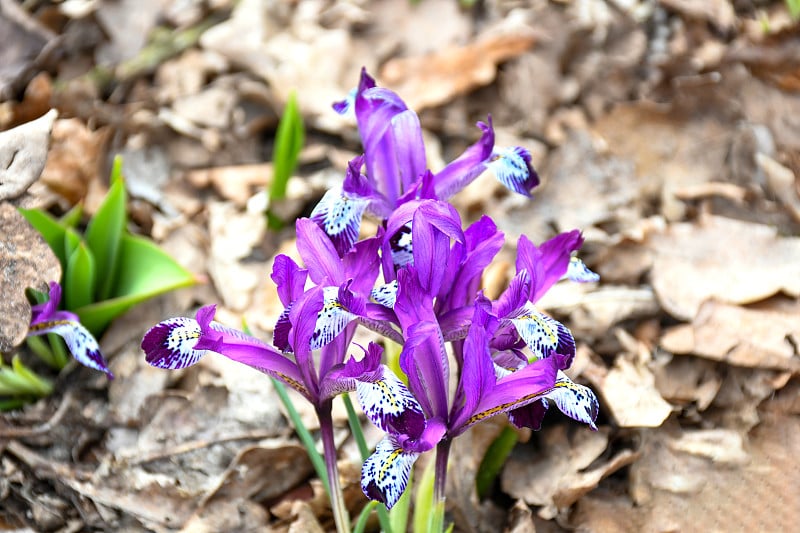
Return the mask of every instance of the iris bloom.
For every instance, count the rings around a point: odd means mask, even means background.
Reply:
[[[95,338],[80,322],[78,316],[68,311],[58,310],[61,298],[62,288],[57,282],[51,282],[49,286],[49,298],[47,302],[32,306],[32,316],[28,336],[35,336],[54,333],[62,337],[74,358],[81,364],[90,368],[104,372],[109,378],[113,379],[113,375],[109,369]]]
[[[365,154],[351,161],[342,188],[329,190],[312,213],[312,218],[331,238],[340,254],[344,254],[357,239],[363,212],[368,211],[385,220],[401,205],[411,200],[427,198],[445,200],[466,186],[488,169],[510,190],[526,196],[539,182],[539,178],[532,166],[530,153],[522,147],[496,148],[491,118],[478,124],[483,136],[459,157],[435,174],[428,170],[419,118],[392,90],[376,87],[374,80],[362,69],[360,84],[350,100],[333,105],[340,113],[354,108]],[[365,166],[366,174],[361,173]]]
[[[351,358],[346,364],[345,359],[358,319],[377,328],[366,316],[365,307],[378,272],[378,239],[368,239],[360,242],[341,258],[326,234],[310,219],[302,219],[297,222],[298,250],[307,268],[303,269],[287,256],[279,255],[275,261],[272,275],[285,310],[277,322],[272,346],[254,337],[214,321],[215,305],[199,309],[194,319],[181,317],[165,320],[149,330],[142,340],[142,348],[150,365],[170,369],[185,368],[195,364],[206,354],[215,353],[256,369],[281,381],[293,388],[314,405],[319,420],[338,528],[346,529],[347,518],[341,507],[331,413],[333,396],[355,389],[357,377],[363,380],[376,379],[376,372],[381,375],[380,362],[381,348],[371,344],[362,362]],[[318,363],[314,356],[314,350],[320,350]]]
[[[478,421],[502,413],[520,413],[511,421],[526,426],[525,409],[536,404],[541,412],[548,398],[566,414],[593,427],[598,411],[596,398],[590,389],[574,383],[563,373],[575,355],[575,343],[567,327],[535,309],[534,302],[568,270],[572,251],[583,241],[577,231],[560,235],[538,248],[522,239],[517,273],[508,290],[494,303],[476,291],[481,272],[499,249],[503,235],[485,218],[461,233],[459,217],[449,204],[429,200],[418,202],[412,214],[399,209],[387,225],[387,235],[410,214],[412,222],[413,261],[396,271],[397,290],[392,310],[405,340],[399,364],[408,378],[408,387],[384,368],[382,383],[358,383],[358,395],[366,415],[387,434],[362,468],[362,488],[367,496],[392,507],[405,489],[411,467],[420,454],[437,446],[436,491],[442,499],[449,442]],[[448,387],[455,371],[457,387],[452,395]],[[444,343],[450,342],[454,368]]]

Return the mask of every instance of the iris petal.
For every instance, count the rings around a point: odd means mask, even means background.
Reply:
[[[371,298],[384,307],[393,308],[396,302],[398,287],[398,281],[395,280],[391,282],[375,288],[371,292]]]
[[[384,364],[379,379],[369,380],[361,380],[355,385],[359,401],[365,414],[376,427],[393,434],[402,434],[414,439],[418,438],[425,429],[425,419],[421,406],[403,382],[391,371]]]
[[[420,454],[415,452],[407,452],[402,449],[396,439],[389,435],[378,443],[375,452],[363,463],[361,484],[363,492],[369,499],[383,502],[389,510],[395,505],[407,487],[408,481],[412,466]]]
[[[559,372],[555,385],[552,391],[546,395],[546,398],[552,400],[563,413],[577,421],[587,423],[592,429],[597,430],[595,423],[599,409],[599,403],[593,391],[586,386],[575,383],[563,372]]]
[[[552,352],[572,357],[575,353],[575,341],[568,328],[554,319],[536,310],[532,304],[526,304],[518,315],[510,319],[520,336],[532,351],[537,358],[546,357]]]
[[[530,197],[530,190],[539,184],[539,179],[538,175],[532,166],[530,153],[524,148],[518,146],[510,148],[495,148],[490,161],[487,166],[495,175],[498,180],[510,190],[522,195]]]
[[[39,335],[47,333],[55,333],[63,338],[74,358],[84,366],[106,373],[109,378],[113,378],[96,340],[92,334],[79,322],[75,320],[64,319],[54,316],[52,320],[40,321],[30,326],[29,335]],[[66,313],[56,313],[56,315],[61,314],[66,315]]]
[[[576,282],[594,282],[599,281],[600,277],[599,275],[588,268],[583,261],[578,258],[579,257],[571,257],[565,277],[570,280]]]
[[[339,287],[332,286],[323,288],[324,302],[323,307],[318,314],[314,331],[310,340],[311,350],[319,349],[328,344],[338,335],[343,331],[348,324],[357,318],[357,314],[353,313],[347,306],[347,301],[343,298]]]
[[[146,354],[146,359],[149,364],[156,367],[168,369],[182,369],[196,364],[207,351],[203,350],[195,350],[195,346],[200,338],[202,333],[200,325],[195,319],[183,317],[176,317],[164,321],[156,325],[147,332],[142,341],[142,348]]]
[[[370,200],[347,194],[341,189],[331,189],[324,195],[311,214],[310,218],[320,226],[330,238],[340,256],[344,255],[353,245],[358,238],[362,215]]]

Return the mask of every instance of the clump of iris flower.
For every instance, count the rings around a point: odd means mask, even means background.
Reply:
[[[111,380],[114,376],[109,369],[95,338],[80,322],[78,316],[71,312],[57,309],[60,303],[62,290],[60,285],[56,282],[50,282],[49,287],[48,301],[43,303],[32,306],[32,315],[28,333],[28,337],[43,335],[49,333],[55,333],[63,338],[72,356],[81,364],[90,368],[104,372]]]
[[[217,353],[275,377],[295,389],[315,406],[320,425],[338,530],[347,530],[347,520],[339,492],[331,418],[332,397],[342,392],[356,391],[365,414],[386,435],[362,467],[362,488],[368,497],[392,507],[406,488],[411,468],[419,454],[436,448],[435,497],[443,510],[445,475],[451,441],[477,422],[505,412],[514,424],[537,429],[550,402],[571,417],[594,428],[599,406],[592,390],[571,381],[565,373],[575,355],[575,341],[566,327],[534,306],[544,293],[561,278],[584,282],[598,279],[574,254],[583,241],[579,231],[566,232],[537,247],[522,235],[517,244],[516,274],[507,290],[494,302],[480,291],[483,272],[504,245],[505,237],[486,215],[464,230],[459,214],[446,200],[488,170],[513,192],[528,196],[539,181],[526,149],[495,147],[491,117],[479,125],[481,138],[440,172],[428,170],[419,119],[393,91],[379,87],[364,70],[359,84],[349,99],[333,106],[339,113],[354,109],[365,153],[349,163],[343,186],[326,193],[309,218],[296,221],[297,245],[304,267],[282,254],[275,259],[272,276],[285,309],[276,322],[272,345],[213,321],[214,306],[200,308],[195,319],[173,318],[154,326],[141,341],[149,364],[174,369],[194,365],[205,353]],[[402,346],[399,363],[408,385],[381,362],[382,348],[371,343],[362,355],[347,357],[355,331],[359,324]],[[368,213],[381,222],[376,235],[359,241],[361,218]]]

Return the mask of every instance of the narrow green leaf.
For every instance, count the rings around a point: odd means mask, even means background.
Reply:
[[[100,207],[88,224],[85,235],[86,241],[95,258],[99,281],[96,292],[96,300],[100,301],[108,299],[113,289],[117,276],[117,270],[120,244],[127,223],[126,208],[127,196],[123,179],[118,177],[113,180],[109,191]]]
[[[294,426],[297,433],[307,452],[317,474],[324,486],[327,493],[330,495],[330,486],[325,462],[322,456],[317,449],[313,438],[308,430],[303,423],[299,413],[294,406],[289,396],[285,385],[280,381],[274,378],[270,377],[271,381],[283,404]]]
[[[12,359],[12,369],[30,385],[32,393],[38,396],[44,397],[52,393],[53,387],[49,381],[39,376],[22,363],[18,355],[14,355]]]
[[[61,368],[58,364],[56,357],[48,343],[41,336],[31,336],[26,339],[26,343],[29,349],[46,364],[52,368],[58,370]]]
[[[414,499],[413,528],[414,532],[432,532],[435,511],[433,503],[434,484],[435,476],[435,461],[431,460],[426,466],[423,472],[421,479],[415,484],[416,494]],[[394,522],[394,511],[395,507],[390,512]]]
[[[12,396],[29,395],[40,397],[49,395],[52,391],[52,385],[46,380],[40,377],[22,364],[18,355],[14,355],[11,366],[0,365],[0,395],[8,395]]]
[[[488,495],[489,491],[511,452],[518,441],[518,434],[512,427],[506,426],[490,445],[487,450],[479,466],[476,476],[476,487],[479,498],[482,499]]]
[[[353,530],[353,533],[363,533],[365,529],[369,516],[372,510],[379,504],[375,501],[369,501],[364,507],[360,513],[356,523]]]
[[[81,236],[73,229],[65,226],[64,231],[64,253],[66,260],[66,268],[64,272],[69,268],[69,261],[72,255],[79,247],[82,241]]]
[[[64,226],[48,214],[36,209],[31,209],[19,208],[19,211],[27,220],[43,237],[61,263],[62,268],[62,272],[66,270],[67,258],[65,251],[65,234],[66,230]]]
[[[76,228],[80,222],[83,214],[83,206],[80,202],[79,204],[77,204],[59,219],[60,224],[66,227]]]
[[[65,297],[64,304],[66,309],[73,310],[91,304],[94,300],[96,276],[95,258],[85,243],[79,241],[78,246],[69,258],[66,270],[63,277],[63,284]]]
[[[115,155],[112,166],[109,183],[113,186],[118,180],[122,179],[122,166],[123,160],[121,155]]]
[[[789,11],[790,15],[793,20],[798,20],[800,17],[800,0],[785,0],[785,2]]]
[[[118,264],[118,278],[110,299],[92,304],[73,310],[79,317],[83,325],[95,335],[99,335],[111,321],[135,305],[165,292],[192,285],[197,282],[195,276],[182,267],[171,257],[150,240],[139,236],[126,234],[121,237]]]
[[[26,399],[20,398],[13,398],[11,399],[0,399],[0,412],[11,411],[19,408],[30,402]]]
[[[271,205],[285,198],[288,181],[296,168],[299,154],[302,148],[305,137],[304,125],[297,101],[296,95],[293,91],[289,96],[286,106],[277,129],[273,155],[273,175],[269,195]],[[272,229],[276,223],[274,213],[268,220]]]

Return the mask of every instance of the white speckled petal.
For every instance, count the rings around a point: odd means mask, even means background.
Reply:
[[[562,354],[575,355],[575,341],[568,328],[554,319],[536,310],[529,302],[518,315],[511,320],[520,336],[532,351],[537,358],[546,357],[553,351]]]
[[[183,317],[176,317],[164,321],[151,328],[146,334],[142,342],[142,347],[146,354],[146,359],[149,364],[156,367],[168,369],[180,369],[195,365],[207,350],[195,350],[194,348],[201,336],[201,327],[195,319]]]
[[[575,282],[594,282],[599,281],[600,277],[599,275],[588,268],[583,261],[578,258],[573,256],[570,260],[567,271],[564,277]]]
[[[425,427],[425,418],[421,406],[406,386],[396,375],[383,364],[383,372],[380,379],[373,381],[359,381],[356,386],[358,398],[364,412],[373,424],[384,431],[409,435],[415,438],[421,434]]]
[[[31,326],[29,334],[39,335],[46,333],[55,333],[63,338],[69,350],[75,359],[84,366],[106,373],[109,377],[113,377],[101,352],[97,341],[91,333],[79,322],[72,320],[55,319],[48,321],[40,322]]]
[[[311,337],[311,350],[319,349],[328,344],[338,335],[342,332],[349,323],[357,318],[355,314],[346,309],[340,301],[338,296],[339,288],[334,286],[323,288],[324,300],[324,304],[322,309],[318,315],[314,331]]]
[[[395,439],[387,435],[377,446],[375,452],[363,463],[361,484],[364,494],[370,499],[383,502],[389,510],[395,505],[407,487],[412,466],[420,454],[413,452],[404,452]]]
[[[397,279],[387,284],[374,288],[371,292],[371,298],[384,307],[393,308],[395,304],[398,290],[398,284]]]
[[[319,202],[312,212],[310,218],[316,222],[331,239],[340,255],[346,253],[358,239],[362,215],[370,200],[349,195],[339,188],[329,190]]]
[[[546,398],[552,400],[563,413],[575,420],[588,424],[592,429],[596,429],[595,422],[599,409],[599,403],[593,391],[586,386],[575,383],[563,372],[559,371],[557,380],[552,391],[546,395]]]

